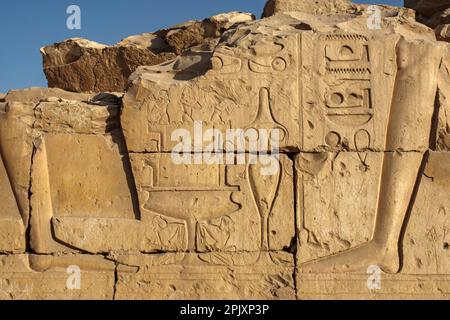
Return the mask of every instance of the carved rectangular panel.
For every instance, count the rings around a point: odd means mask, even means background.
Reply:
[[[211,59],[212,69],[203,76],[187,81],[167,81],[163,79],[157,82],[140,78],[140,83],[132,86],[124,98],[124,107],[121,119],[124,132],[130,152],[171,152],[179,142],[173,134],[181,130],[189,132],[192,138],[192,148],[202,152],[211,142],[203,141],[200,135],[198,144],[194,145],[194,122],[202,122],[201,134],[210,129],[218,129],[225,138],[227,129],[239,129],[247,133],[249,129],[260,130],[278,130],[280,139],[279,144],[281,149],[299,149],[298,89],[300,84],[299,73],[299,56],[298,51],[300,39],[297,35],[267,38],[259,42],[243,42],[240,46],[249,54],[239,54],[226,50],[217,50]],[[263,148],[257,149],[244,141],[243,146],[229,140],[235,151],[263,151],[270,150],[270,145],[265,144]],[[226,145],[221,144],[222,151]]]
[[[281,166],[274,176],[262,176],[260,165],[173,165],[170,154],[131,154],[130,157],[137,188],[140,207],[140,218],[132,219],[61,217],[52,218],[55,234],[58,239],[74,247],[94,253],[127,250],[146,252],[158,251],[193,252],[241,252],[280,251],[290,246],[294,233],[294,197],[292,163],[284,154],[280,158]]]
[[[396,36],[391,36],[382,39],[363,34],[338,32],[332,33],[303,34],[301,47],[302,57],[301,114],[302,135],[301,140],[302,150],[311,151],[342,149],[354,151],[373,150],[384,151],[386,143],[386,134],[392,100],[393,89],[396,75],[396,64],[394,60],[388,58],[396,55]]]

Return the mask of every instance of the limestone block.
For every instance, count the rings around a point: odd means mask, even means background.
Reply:
[[[295,299],[293,272],[294,259],[292,255],[283,252],[265,253],[206,254],[165,254],[145,256],[124,256],[115,258],[128,267],[124,268],[118,267],[118,278],[116,298],[120,300],[126,299],[173,300],[191,299],[200,300],[215,299],[219,300],[226,299],[275,299],[290,300]],[[131,272],[129,266],[139,266],[139,272]]]
[[[28,223],[30,210],[29,201],[30,175],[30,170],[33,150],[32,127],[34,121],[33,116],[34,103],[8,102],[0,113],[0,151],[7,174],[8,178],[8,183],[12,188],[19,211],[26,225]]]
[[[298,260],[300,264],[328,256],[357,247],[369,241],[372,236],[377,205],[378,186],[382,163],[383,153],[370,152],[362,153],[344,153],[326,153],[304,154],[299,155],[296,160],[297,184],[297,211],[299,234]]]
[[[0,300],[71,300],[102,299],[109,300],[113,299],[114,293],[114,275],[115,263],[106,260],[102,257],[80,256],[60,257],[44,256],[22,255],[14,255],[10,256],[0,256]],[[75,279],[72,283],[71,276],[75,266],[79,267],[79,290]],[[39,269],[38,271],[34,270],[35,267]]]
[[[95,103],[100,104],[103,97],[97,97],[90,95],[70,93],[59,89],[33,88],[24,90],[10,91],[5,98],[6,102],[0,110],[0,152],[21,214],[25,224],[28,225],[30,207],[29,200],[29,194],[31,183],[31,174],[32,158],[36,143],[42,130],[51,130],[45,127],[56,117],[61,118],[55,122],[60,127],[71,127],[78,128],[88,121],[85,116],[83,120],[74,113],[74,101],[78,101],[83,106],[85,111],[90,110],[90,106],[86,103],[82,104],[81,101],[99,100]],[[99,106],[92,106],[92,111],[102,117],[109,117],[110,112],[104,112],[115,108],[111,107],[101,107],[106,111],[99,111]],[[98,126],[98,122],[93,124],[93,127]],[[118,113],[118,106],[116,106],[116,116]],[[75,128],[69,132],[76,132]],[[84,133],[90,129],[85,128]],[[118,117],[115,121],[118,125]],[[44,101],[43,106],[39,104]],[[95,117],[91,112],[90,116]],[[65,109],[65,113],[60,112]]]
[[[24,253],[26,245],[25,236],[25,227],[19,211],[16,199],[14,195],[4,166],[3,161],[0,156],[0,236],[0,252],[5,253]]]
[[[174,26],[164,30],[157,31],[156,34],[162,38],[177,55],[178,55],[190,48],[201,45],[207,47],[208,47],[210,42],[216,42],[225,31],[236,25],[254,20],[255,18],[251,13],[231,12],[221,14],[205,19],[202,21],[191,21]]]
[[[136,214],[133,202],[136,198],[128,160],[118,118],[119,104],[108,104],[108,99],[114,102],[114,96],[105,96],[96,102],[87,102],[59,100],[40,103],[35,110],[36,119],[33,129],[38,132],[31,173],[32,178],[31,189],[31,205],[33,213],[31,221],[31,247],[38,253],[67,252],[74,251],[60,244],[62,240],[54,237],[51,224],[52,218],[56,217],[127,218],[135,218]]]
[[[59,239],[54,236],[52,229],[52,219],[78,217],[121,219],[135,219],[135,213],[133,205],[134,190],[130,188],[132,182],[130,177],[131,173],[125,161],[120,139],[120,135],[90,135],[50,133],[44,135],[34,157],[32,172],[32,193],[31,204],[33,213],[31,223],[31,246],[38,253],[66,252],[68,248],[62,246],[55,241],[64,242],[65,238]],[[83,230],[83,234],[92,235],[93,227]]]
[[[242,129],[242,136],[251,141],[250,130],[278,132],[278,147],[283,151],[303,151],[310,152],[340,150],[355,151],[369,150],[376,151],[427,151],[430,146],[429,134],[435,106],[433,102],[436,95],[438,67],[445,47],[432,42],[433,34],[428,30],[414,38],[402,36],[405,30],[387,34],[376,31],[369,32],[358,23],[342,25],[344,29],[322,26],[320,31],[310,32],[294,27],[276,33],[276,16],[226,33],[210,58],[210,69],[205,69],[202,76],[190,77],[187,69],[180,69],[183,59],[194,59],[186,56],[179,57],[180,64],[150,68],[141,68],[130,78],[131,86],[124,98],[122,125],[130,152],[171,152],[180,144],[180,131],[189,133],[191,139],[187,142],[191,151],[202,152],[211,144],[211,136],[221,131],[216,148],[255,152],[257,148],[249,142],[228,137],[225,133],[229,129]],[[273,150],[273,140],[259,136],[259,151]],[[417,66],[419,61],[428,66],[419,70]],[[406,81],[410,78],[424,79],[419,82]],[[290,27],[301,20],[290,19]],[[195,135],[199,131],[208,137]],[[197,56],[199,62],[206,57]]]
[[[380,243],[383,238],[379,234],[387,231],[378,229],[386,215],[386,211],[377,211],[377,201],[385,201],[383,196],[378,196],[378,190],[383,190],[384,179],[382,172],[383,162],[389,161],[390,153],[369,153],[365,161],[366,165],[358,164],[361,160],[356,153],[341,154],[335,159],[329,160],[330,154],[302,155],[297,159],[299,194],[298,224],[299,234],[297,286],[299,299],[448,299],[450,292],[449,244],[447,214],[449,204],[448,196],[449,152],[431,152],[429,156],[425,155],[422,169],[416,171],[416,187],[413,191],[411,198],[397,215],[406,215],[406,221],[400,225],[403,234],[390,244],[384,243],[381,251],[370,243]],[[402,155],[392,155],[405,165],[419,155],[407,153]],[[380,278],[380,287],[370,287],[370,282],[374,275]],[[394,260],[401,261],[397,271],[392,272],[388,266]],[[388,254],[392,249],[396,254]],[[354,198],[348,195],[359,195]]]
[[[285,155],[281,156],[279,169],[276,174],[268,176],[261,175],[261,164],[229,165],[177,165],[173,163],[170,154],[130,154],[139,201],[140,216],[134,219],[106,217],[53,217],[53,225],[56,238],[73,247],[93,253],[102,253],[121,250],[147,252],[159,251],[180,252],[205,252],[278,251],[289,247],[294,236],[294,197],[292,163]]]
[[[437,140],[436,146],[436,150],[441,151],[446,151],[450,150],[450,82],[450,49],[448,49],[447,54],[444,58],[440,70],[439,75],[438,92],[436,98],[436,104],[439,108],[439,112],[437,122],[437,132],[435,137]]]
[[[5,97],[6,102],[13,102],[32,103],[37,104],[41,101],[46,100],[50,98],[55,98],[76,101],[87,101],[96,95],[92,94],[83,94],[70,92],[57,88],[51,88],[33,87],[29,88],[20,90],[13,90],[9,91]]]
[[[130,152],[171,152],[179,141],[171,139],[174,131],[185,130],[191,134],[193,149],[203,152],[211,142],[201,141],[194,147],[195,122],[202,122],[202,133],[212,129],[219,130],[225,139],[227,129],[241,129],[246,134],[250,129],[259,130],[277,129],[279,133],[280,147],[286,149],[298,147],[299,126],[298,121],[298,97],[296,84],[298,80],[298,59],[297,50],[299,43],[297,35],[265,38],[259,35],[260,41],[252,43],[252,39],[244,39],[235,50],[225,47],[216,51],[210,61],[213,68],[207,72],[205,76],[186,81],[179,81],[168,75],[164,78],[158,79],[157,70],[142,68],[132,77],[132,86],[124,98],[124,109],[121,119],[124,132]],[[229,141],[236,151],[255,151],[256,147],[251,147],[244,140],[241,147],[232,137]],[[268,140],[266,144],[262,151],[270,149]],[[218,146],[223,151],[223,144]]]
[[[329,274],[299,274],[297,279],[298,287],[298,298],[302,300],[448,300],[450,297],[450,277],[447,275],[426,275],[403,274],[393,275],[381,274],[380,279],[380,288],[369,289],[368,282],[373,275],[370,273],[348,274],[331,273]]]
[[[449,179],[450,175],[450,153],[446,152],[431,152],[421,179],[414,205],[409,218],[403,240],[403,266],[402,273],[426,275],[450,275],[450,222],[448,215],[450,208],[450,201],[448,195],[450,191]],[[443,291],[449,294],[449,289]]]

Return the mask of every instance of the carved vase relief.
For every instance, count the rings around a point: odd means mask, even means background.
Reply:
[[[67,266],[76,265],[87,272],[90,288],[99,287],[105,298],[195,299],[218,298],[307,299],[311,298],[448,297],[450,293],[448,201],[449,156],[444,141],[449,92],[446,87],[448,46],[436,42],[414,20],[394,28],[408,12],[400,11],[385,18],[385,29],[367,31],[360,15],[312,23],[307,13],[278,16],[239,25],[225,33],[212,51],[198,48],[162,65],[137,68],[124,95],[71,93],[54,89],[33,89],[11,92],[0,100],[0,232],[1,274],[16,269],[31,276],[31,287],[15,279],[8,290],[27,295],[39,293],[46,278],[64,272]],[[367,287],[367,269],[374,266],[380,269],[386,282],[378,293]],[[195,76],[190,73],[194,62],[201,66]]]

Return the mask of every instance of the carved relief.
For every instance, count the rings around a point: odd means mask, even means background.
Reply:
[[[236,27],[225,34],[212,52],[191,52],[168,64],[138,68],[124,97],[110,94],[91,95],[37,91],[7,94],[0,104],[0,251],[0,275],[0,297],[40,297],[46,281],[64,274],[68,265],[77,265],[87,272],[88,289],[74,298],[91,297],[97,287],[103,298],[194,299],[214,298],[285,299],[320,297],[415,297],[420,294],[441,297],[450,292],[448,200],[449,154],[429,149],[446,150],[446,87],[445,48],[401,19],[401,26],[370,32],[361,28],[363,16],[337,23],[326,19],[310,25],[293,14]],[[367,269],[373,265],[381,269],[386,281],[378,295],[367,288]],[[209,68],[190,75],[181,68],[206,59]],[[271,174],[264,174],[267,164],[256,160],[270,152],[277,164]],[[225,133],[233,128],[242,131],[243,141],[229,140]],[[52,279],[49,294],[57,297],[62,284]],[[32,279],[28,288],[15,274],[19,272]],[[218,145],[213,162],[206,151],[212,145]],[[188,145],[188,152],[172,152],[182,142]],[[405,16],[387,16],[390,24]],[[258,145],[248,143],[252,136],[258,138]],[[188,161],[173,160],[176,155],[187,157]],[[177,130],[191,137],[187,143]],[[231,145],[232,153],[220,152]]]
[[[304,55],[303,62],[306,72],[302,75],[306,79],[312,79],[313,86],[307,83],[302,89],[302,95],[304,103],[303,121],[304,135],[304,150],[333,150],[340,149],[357,151],[354,138],[358,132],[365,131],[370,137],[372,143],[370,150],[385,150],[385,137],[384,129],[387,124],[391,99],[389,95],[390,89],[393,84],[395,73],[384,72],[385,65],[382,59],[394,49],[396,41],[395,36],[384,40],[384,45],[380,47],[380,39],[359,34],[332,33],[313,36],[305,35],[302,39],[304,52],[315,51],[314,55]]]

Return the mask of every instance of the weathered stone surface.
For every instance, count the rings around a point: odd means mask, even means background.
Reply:
[[[438,40],[450,42],[450,34],[448,28],[448,24],[450,24],[450,1],[446,0],[405,0],[405,6],[413,9],[417,11],[417,20],[433,28],[436,32],[436,36]]]
[[[450,8],[450,1],[446,0],[405,0],[405,6],[413,9],[417,11],[417,12],[425,17],[431,17],[437,13],[441,12],[449,8]]]
[[[254,20],[256,18],[252,15],[247,13],[231,12],[232,13],[220,14],[201,21],[191,21],[162,30],[155,33],[163,39],[177,55],[178,55],[190,48],[201,45],[211,49],[214,47],[217,42],[219,37],[227,30],[236,25]]]
[[[441,151],[450,151],[450,50],[447,50],[447,53],[442,62],[439,73],[438,92],[436,98],[436,105],[439,109],[437,124],[437,132],[435,138],[437,139],[436,148],[434,149]]]
[[[448,213],[450,209],[450,201],[448,198],[450,187],[448,180],[450,176],[450,154],[447,152],[431,152],[421,179],[414,206],[411,212],[403,241],[403,249],[404,259],[402,272],[407,274],[436,275],[448,275],[450,268],[450,253],[449,249],[450,237],[450,222],[448,218]],[[448,288],[445,292],[449,294]]]
[[[0,103],[0,254],[0,298],[11,299],[315,299],[365,298],[370,299],[445,299],[450,297],[449,223],[450,121],[448,100],[450,96],[449,44],[437,40],[434,31],[416,21],[412,9],[381,6],[381,29],[368,27],[368,6],[339,1],[272,1],[266,6],[267,18],[255,22],[250,15],[235,13],[216,16],[200,22],[193,21],[154,33],[129,37],[111,48],[83,40],[73,40],[48,48],[47,62],[55,75],[65,75],[69,90],[123,90],[129,79],[127,93],[75,93],[53,88],[36,88],[9,92]],[[162,57],[169,53],[173,61],[151,66],[140,66],[143,57]],[[69,270],[81,271],[81,290],[72,290],[67,282],[73,275]],[[90,62],[100,67],[85,78]],[[107,79],[106,64],[112,74]]]
[[[60,300],[113,299],[114,293],[114,275],[115,263],[106,260],[102,257],[82,256],[73,256],[61,257],[26,255],[16,255],[12,256],[0,256],[0,300]],[[79,289],[69,285],[72,281],[70,278],[71,274],[67,272],[74,265],[80,268]]]
[[[191,80],[189,63],[184,70],[177,67],[189,57],[182,56],[171,66],[142,67],[130,78],[131,86],[125,96],[122,123],[129,150],[133,152],[171,152],[179,142],[170,135],[178,128],[194,133],[196,122],[202,122],[204,130],[234,128],[279,130],[281,150],[293,151],[359,150],[366,149],[377,151],[410,150],[426,150],[430,147],[429,140],[423,132],[428,131],[434,109],[433,101],[436,94],[437,73],[444,46],[436,44],[433,33],[398,10],[397,15],[386,17],[384,31],[367,30],[366,18],[355,14],[353,20],[337,24],[334,19],[313,23],[313,15],[301,13],[276,16],[242,26],[226,34],[214,51],[210,60],[210,69],[204,70],[204,74]],[[397,134],[386,135],[389,121],[396,123]],[[420,83],[403,81],[410,77],[418,77],[427,81]],[[235,146],[239,151],[255,151],[255,147],[247,145],[242,148]],[[401,111],[390,112],[393,98]],[[415,68],[419,61],[429,65],[422,69]],[[399,20],[409,21],[398,29]],[[296,28],[307,24],[309,28]],[[198,56],[198,61],[206,57]],[[208,142],[201,146],[205,149]]]
[[[274,299],[291,300],[295,299],[294,281],[293,277],[294,265],[293,255],[283,252],[275,252],[271,253],[204,254],[199,255],[189,254],[166,254],[146,256],[124,256],[115,258],[127,266],[139,267],[139,271],[134,273],[129,270],[119,268],[116,299],[133,299],[170,300],[193,299],[199,300],[216,299]],[[149,283],[142,287],[141,283]]]
[[[450,24],[441,24],[436,28],[436,32],[438,40],[440,40],[450,42]]]
[[[35,87],[21,90],[10,90],[4,98],[6,102],[17,103],[21,102],[24,103],[30,103],[37,104],[41,101],[54,98],[53,100],[58,99],[70,100],[75,101],[87,101],[91,99],[96,94],[85,94],[68,92],[58,88],[48,88]]]
[[[0,252],[5,253],[21,253],[25,252],[26,243],[25,238],[25,227],[16,202],[2,159],[0,158],[0,204],[1,202],[0,211]]]
[[[261,176],[259,166],[239,165],[198,165],[182,166],[173,164],[169,154],[130,154],[131,162],[138,192],[140,207],[140,217],[133,219],[125,217],[104,216],[83,218],[78,215],[71,216],[66,215],[53,218],[53,226],[56,239],[82,250],[93,253],[117,251],[133,251],[150,252],[154,251],[225,252],[239,252],[280,251],[290,246],[294,233],[294,197],[292,163],[287,157],[282,156],[280,173],[272,176]],[[121,195],[123,191],[117,190],[115,194]]]
[[[450,154],[445,152],[432,152],[427,160],[424,171],[419,174],[420,185],[414,193],[412,210],[408,212],[408,218],[404,233],[398,243],[402,253],[402,262],[399,274],[380,273],[380,288],[371,290],[366,283],[369,279],[366,271],[371,266],[383,266],[377,259],[383,255],[373,250],[369,260],[364,260],[362,255],[357,253],[362,244],[377,236],[377,230],[372,234],[376,221],[372,213],[376,213],[377,193],[381,172],[382,154],[369,154],[367,161],[368,171],[362,171],[358,164],[358,156],[354,154],[340,155],[336,160],[332,171],[326,161],[320,170],[305,170],[305,158],[298,159],[300,171],[299,182],[302,187],[300,197],[300,215],[299,226],[300,234],[298,256],[301,261],[327,257],[309,265],[311,269],[302,267],[297,275],[299,299],[355,299],[448,299],[450,295],[449,242],[448,232],[449,228],[447,214],[450,204],[447,196]],[[350,207],[348,194],[356,194],[352,188],[358,188],[364,202],[352,201],[351,217],[339,208],[343,206]],[[339,269],[339,252],[353,247],[353,258],[346,261],[345,270]],[[396,155],[396,157],[405,157],[405,166],[409,155]],[[315,194],[319,194],[322,198],[317,202]],[[379,210],[377,219],[384,213]],[[350,228],[359,232],[347,232]],[[312,187],[316,188],[315,192],[311,192]],[[319,204],[320,208],[312,209]]]
[[[111,47],[82,39],[69,39],[64,42],[40,49],[44,60],[44,71],[47,77],[49,87],[57,87],[65,90],[77,92],[94,91],[92,92],[107,91],[123,91],[126,87],[129,75],[140,65],[151,65],[158,64],[173,58],[173,54],[165,52],[161,53],[154,53],[147,48],[143,48],[133,45],[119,45]],[[149,48],[153,39],[149,39]]]
[[[84,39],[76,38],[42,48],[41,53],[43,57],[44,69],[48,82],[48,86],[59,88],[69,91],[79,92],[126,91],[129,76],[140,66],[155,65],[172,59],[184,51],[198,45],[206,45],[218,38],[227,30],[236,24],[250,21],[255,18],[250,14],[232,12],[227,14],[217,15],[203,21],[194,21],[153,33],[148,33],[132,36],[123,40],[114,46],[108,46]]]
[[[263,14],[263,17],[268,17],[281,12],[292,12],[296,11],[314,14],[327,14],[345,11],[351,9],[351,0],[304,0],[300,1],[294,0],[270,0],[266,3]]]

